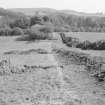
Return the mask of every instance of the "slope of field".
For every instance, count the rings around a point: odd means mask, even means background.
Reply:
[[[91,42],[97,42],[95,41],[105,40],[105,33],[100,33],[96,32],[98,33],[94,32],[70,32],[65,34],[67,35],[65,36],[69,36],[75,38],[79,38],[80,41],[86,41],[87,40]],[[104,51],[94,50],[82,50],[78,48],[69,48],[73,51],[74,51],[86,53],[92,55],[93,57],[95,53],[95,56],[98,56],[105,57],[105,51],[103,50]]]
[[[56,52],[55,57],[56,55],[56,59],[59,63],[59,65],[62,65],[63,69],[63,76],[64,80],[67,84],[67,86],[68,92],[72,90],[74,91],[75,90],[79,96],[81,101],[81,105],[83,104],[84,105],[104,105],[105,103],[104,95],[105,91],[105,82],[99,83],[94,79],[96,78],[91,77],[88,71],[86,71],[85,67],[82,65],[76,64],[77,60],[73,60],[76,59],[77,59],[75,55],[73,59],[73,54],[77,53],[80,54],[87,54],[93,56],[93,57],[97,55],[96,54],[92,55],[91,54],[87,52],[83,52],[82,50],[80,51],[77,49],[75,49],[69,48],[65,46],[60,43],[57,43],[57,45],[53,46],[55,48],[54,52]],[[69,53],[70,53],[74,53],[70,55],[72,56],[70,57]],[[63,53],[61,52],[64,51]],[[78,54],[77,56],[79,56]]]
[[[4,16],[5,18],[5,16],[11,18],[17,18],[25,16],[24,14],[20,12],[21,13],[17,12],[13,12],[9,10],[1,8],[0,9],[0,16]]]
[[[17,37],[0,37],[0,90],[0,105],[105,105],[105,94],[104,85],[100,84],[98,84],[96,80],[92,77],[89,76],[87,71],[85,70],[83,66],[69,63],[67,65],[66,62],[70,62],[66,58],[60,55],[60,53],[57,53],[55,49],[60,50],[58,49],[63,49],[67,50],[68,48],[63,44],[62,44],[60,40],[40,41],[31,42],[23,41],[16,41]],[[69,50],[73,50],[70,47]]]
[[[23,42],[19,41],[19,42],[14,40],[16,40],[16,37],[0,37],[1,41],[0,42],[1,46],[0,44],[1,51],[0,56],[0,66],[0,105],[4,105],[2,104],[9,105],[26,105],[41,104],[39,105],[48,104],[53,104],[51,103],[57,104],[59,103],[60,105],[63,101],[62,98],[62,94],[63,92],[60,85],[61,85],[61,81],[59,79],[59,75],[58,71],[56,71],[58,65],[55,62],[52,55],[51,54],[51,46],[50,42],[46,41],[36,42],[32,43],[28,43],[24,41]],[[7,52],[13,52],[11,53],[5,53]],[[44,52],[43,54],[43,51],[46,51],[46,53]],[[7,72],[8,69],[8,74]],[[51,56],[51,60],[50,58]],[[3,69],[3,73],[2,71]]]
[[[65,34],[68,36],[70,36],[75,38],[75,37],[80,39],[82,41],[88,40],[89,41],[94,42],[98,40],[105,40],[105,33],[91,32],[70,32]]]

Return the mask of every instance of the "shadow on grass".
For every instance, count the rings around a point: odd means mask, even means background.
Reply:
[[[34,38],[29,36],[30,35],[25,35],[23,36],[18,36],[20,37],[16,38],[16,41],[26,41],[28,43],[35,42],[39,42],[40,40]]]
[[[16,37],[16,41],[35,41],[35,39],[34,39],[28,35],[23,35],[25,36],[21,36],[17,38]]]
[[[48,36],[42,35],[43,36],[39,35],[24,35],[22,36],[21,36],[17,38],[16,37],[16,41],[26,41],[27,43],[38,42],[48,40],[56,40],[53,38]]]

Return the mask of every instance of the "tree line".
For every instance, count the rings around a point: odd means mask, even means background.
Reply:
[[[14,34],[15,36],[15,32],[14,31],[16,30],[16,35],[17,33],[17,31],[22,34],[27,34],[24,32],[28,32],[26,30],[32,29],[30,28],[33,26],[38,25],[48,27],[55,32],[70,32],[68,31],[73,32],[105,32],[105,17],[88,17],[72,15],[69,15],[65,14],[67,15],[60,13],[51,13],[53,14],[43,15],[45,16],[37,15],[29,17],[26,16],[26,17],[17,18],[12,21],[11,21],[9,17],[6,18],[4,23],[0,24],[0,35],[9,35],[9,34],[13,35]],[[13,32],[11,32],[12,30]]]

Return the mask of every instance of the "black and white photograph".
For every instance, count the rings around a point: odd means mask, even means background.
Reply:
[[[105,105],[105,0],[0,0],[0,105]]]

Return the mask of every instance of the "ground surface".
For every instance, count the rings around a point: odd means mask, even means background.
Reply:
[[[88,40],[92,42],[96,41],[97,40],[105,40],[105,33],[91,32],[69,32],[68,31],[67,36],[70,36],[78,38],[82,41],[87,40]]]
[[[1,66],[0,70],[5,70],[9,69],[10,70],[8,71],[12,73],[7,73],[7,75],[4,71],[0,76],[0,105],[105,105],[105,94],[104,85],[100,84],[96,84],[96,82],[93,78],[89,76],[87,71],[84,68],[84,67],[73,64],[66,65],[61,62],[65,61],[64,62],[67,60],[56,54],[57,53],[53,51],[54,48],[61,49],[61,48],[68,49],[67,47],[60,42],[56,41],[38,41],[34,42],[16,41],[16,37],[1,37],[0,40],[0,62],[1,60],[0,66]],[[7,63],[3,62],[3,61],[7,60],[8,62]],[[16,71],[15,72],[12,70],[16,69]],[[73,50],[75,49],[71,49],[69,50]],[[4,68],[7,67],[6,69]]]

